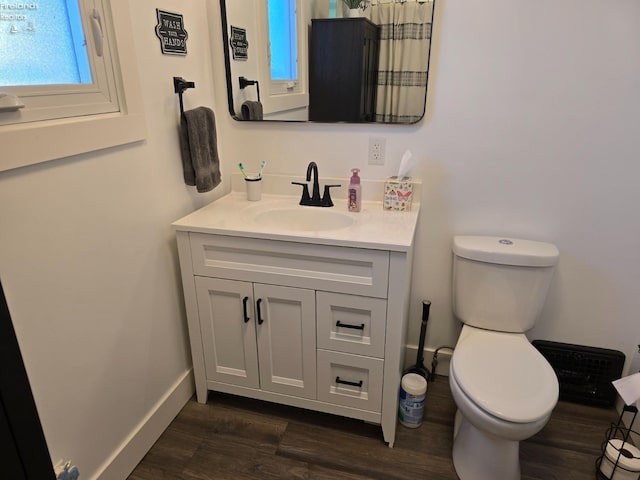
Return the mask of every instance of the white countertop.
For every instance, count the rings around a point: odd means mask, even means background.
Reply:
[[[411,249],[418,218],[419,204],[414,203],[409,212],[384,211],[381,202],[363,201],[361,212],[348,212],[346,200],[334,199],[335,205],[329,208],[298,206],[299,196],[263,194],[260,201],[247,201],[245,192],[231,192],[231,193],[186,216],[172,224],[176,231],[196,232],[222,235],[297,242],[406,252]],[[343,228],[320,230],[301,230],[294,225],[272,225],[257,218],[260,214],[274,210],[296,214],[298,209],[305,216],[306,209],[312,209],[308,213],[311,218],[319,209],[344,216],[345,221],[351,220],[352,224]]]

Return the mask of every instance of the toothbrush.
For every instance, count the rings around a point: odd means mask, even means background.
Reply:
[[[246,179],[247,177],[247,175],[244,169],[243,163],[241,162],[237,164],[241,172]]]
[[[257,176],[259,177],[257,178],[261,178],[262,174],[262,171],[266,165],[266,161],[264,160],[262,160],[260,165],[260,169]]]

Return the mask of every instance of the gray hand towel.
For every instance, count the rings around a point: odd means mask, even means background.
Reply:
[[[241,109],[242,115],[242,120],[263,120],[263,107],[260,101],[245,101],[242,105]]]
[[[185,111],[181,119],[180,136],[181,155],[183,166],[184,180],[187,185],[196,186],[198,192],[202,193],[210,191],[221,183],[220,164],[217,146],[217,138],[214,112],[206,107],[199,107],[192,110]]]

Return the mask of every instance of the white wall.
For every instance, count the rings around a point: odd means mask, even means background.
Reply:
[[[307,161],[316,160],[322,176],[347,176],[350,167],[360,167],[364,178],[382,178],[393,173],[404,150],[409,147],[420,162],[416,175],[423,180],[423,199],[414,266],[411,341],[417,343],[422,298],[433,302],[428,338],[430,347],[454,343],[458,329],[450,308],[450,239],[455,233],[506,234],[555,242],[561,250],[561,260],[545,312],[531,337],[620,349],[630,355],[638,341],[640,226],[636,206],[640,204],[640,129],[636,112],[640,101],[640,4],[635,0],[608,2],[585,0],[480,3],[469,0],[437,0],[427,117],[416,126],[250,124],[232,121],[227,114],[221,35],[216,2],[160,0],[154,4],[131,2],[149,132],[147,142],[0,174],[0,272],[53,459],[70,458],[77,462],[84,478],[93,478],[161,398],[189,368],[189,354],[171,222],[223,192],[225,184],[213,194],[199,195],[182,183],[176,133],[177,105],[171,79],[175,74],[196,82],[197,88],[185,94],[186,107],[209,105],[217,111],[219,147],[226,179],[239,161],[269,160],[268,173],[304,174]],[[184,14],[189,40],[187,57],[162,56],[154,30],[156,7]],[[369,136],[387,137],[387,165],[380,167],[366,165]],[[205,21],[209,6],[211,39]]]
[[[226,2],[226,14],[229,39],[232,26],[246,30],[247,40],[249,44],[247,56],[247,60],[234,60],[232,54],[230,45],[225,46],[229,49],[231,76],[233,84],[234,111],[239,118],[241,114],[241,107],[244,101],[248,100],[257,101],[257,91],[255,86],[250,86],[243,89],[239,89],[239,77],[243,76],[250,80],[259,80],[258,73],[260,69],[258,62],[258,52],[261,47],[258,31],[256,11],[257,7],[254,0],[244,0],[240,2],[231,0]],[[224,59],[221,64],[217,66],[224,74]],[[219,25],[216,33],[222,36],[222,30]],[[220,97],[220,101],[226,103],[226,97]],[[218,8],[218,2],[213,2],[216,8]],[[222,42],[220,38],[219,44],[222,49]]]
[[[411,149],[420,162],[416,175],[423,180],[423,195],[415,258],[410,339],[417,344],[422,298],[433,301],[427,341],[430,348],[455,343],[459,325],[453,320],[450,304],[450,240],[454,234],[510,235],[552,242],[560,248],[561,258],[545,312],[529,337],[618,349],[631,356],[640,340],[637,325],[640,254],[639,188],[640,128],[637,111],[640,100],[640,32],[635,25],[640,16],[640,4],[634,0],[605,3],[594,0],[515,2],[508,0],[485,2],[437,0],[426,118],[414,127],[371,125],[251,125],[229,122],[224,123],[225,140],[234,147],[227,161],[265,158],[270,172],[303,174],[307,161],[317,161],[321,176],[348,176],[349,167],[360,167],[362,177],[381,178],[395,172],[404,149]],[[383,167],[367,166],[367,144],[369,136],[387,137],[387,164]],[[216,71],[216,97],[224,98],[223,71]],[[214,44],[214,64],[221,65],[220,45]],[[216,31],[218,18],[213,14],[212,31]]]
[[[147,142],[0,173],[0,274],[53,460],[70,459],[77,463],[83,479],[93,478],[156,404],[191,367],[174,236],[170,223],[222,193],[223,186],[206,195],[197,194],[194,189],[183,184],[176,129],[179,117],[177,96],[173,93],[173,75],[196,81],[196,89],[185,92],[185,108],[206,104],[226,115],[225,97],[218,103],[213,99],[209,39],[205,1],[160,0],[151,5],[146,2],[130,2],[135,32],[135,45],[147,119],[148,135]],[[189,36],[187,57],[161,55],[159,39],[155,36],[156,7],[183,14]],[[102,478],[118,478],[108,474]]]

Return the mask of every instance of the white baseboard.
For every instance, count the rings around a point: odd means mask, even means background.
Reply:
[[[444,348],[438,352],[438,362],[435,373],[439,375],[448,376],[449,372],[449,364],[452,354],[452,350],[444,349]],[[407,345],[405,351],[405,358],[404,367],[406,368],[415,365],[417,357],[418,347],[417,345]],[[424,364],[430,371],[433,355],[436,349],[428,347],[424,349]]]
[[[146,416],[133,430],[129,436],[125,439],[111,456],[99,469],[93,480],[121,480],[126,479],[191,397],[193,396],[195,390],[192,369],[189,369],[172,385],[161,399],[154,405]]]

